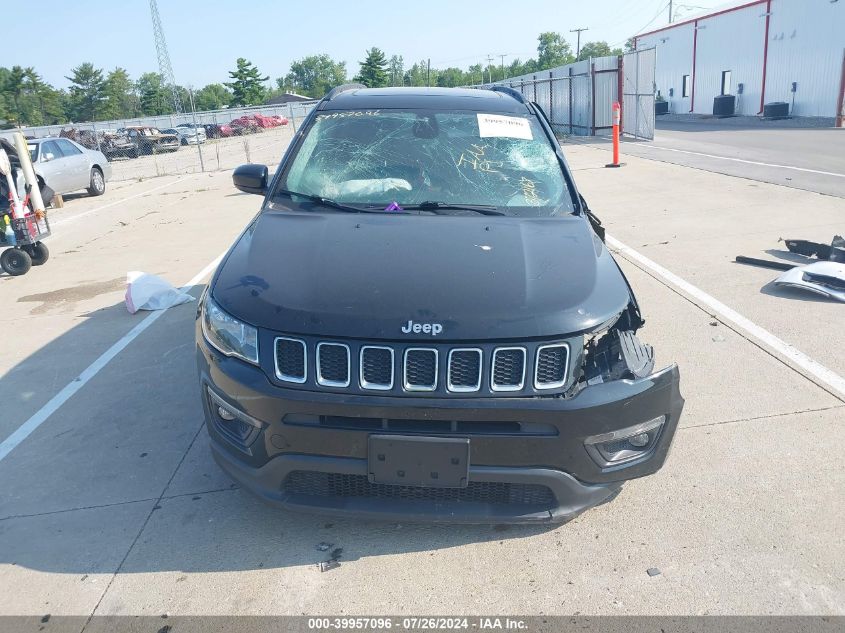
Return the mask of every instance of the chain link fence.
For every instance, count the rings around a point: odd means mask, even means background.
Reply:
[[[69,138],[91,149],[97,149],[106,155],[112,167],[112,180],[140,180],[159,176],[231,169],[243,163],[254,162],[271,164],[277,162],[303,120],[317,101],[301,101],[278,105],[228,109],[172,115],[155,116],[88,123],[27,127],[21,130],[27,138],[61,137]]]

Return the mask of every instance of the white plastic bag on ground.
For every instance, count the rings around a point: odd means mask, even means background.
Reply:
[[[127,287],[125,295],[125,303],[129,312],[133,314],[140,310],[161,310],[187,302],[194,301],[194,297],[182,291],[160,277],[138,271],[127,272]]]

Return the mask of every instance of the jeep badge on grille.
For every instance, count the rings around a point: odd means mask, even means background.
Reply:
[[[406,325],[401,327],[401,331],[407,334],[412,332],[415,333],[422,333],[429,334],[433,336],[436,336],[442,332],[443,328],[440,323],[419,323],[409,320]]]

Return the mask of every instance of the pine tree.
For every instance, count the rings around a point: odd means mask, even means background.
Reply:
[[[141,75],[136,84],[136,89],[140,98],[140,106],[142,114],[146,116],[152,116],[166,114],[172,112],[173,108],[173,102],[169,90],[165,87],[163,79],[159,73],[149,72]]]
[[[366,86],[371,88],[388,86],[389,76],[387,70],[388,63],[384,53],[379,48],[373,47],[367,51],[367,58],[362,62],[360,62],[360,70],[355,79]]]
[[[232,106],[258,105],[264,100],[265,90],[263,82],[268,81],[269,77],[261,77],[257,68],[250,62],[243,58],[237,58],[237,70],[228,72],[233,82],[224,84],[232,90]]]
[[[69,113],[72,119],[76,121],[95,121],[101,109],[105,96],[105,83],[102,70],[94,68],[93,64],[86,62],[71,70],[72,76],[66,77],[71,83],[69,90],[70,94]]]
[[[134,86],[125,68],[118,67],[108,73],[105,82],[105,103],[103,109],[103,119],[116,119],[136,116],[137,99],[134,94]]]

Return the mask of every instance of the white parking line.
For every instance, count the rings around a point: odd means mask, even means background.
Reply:
[[[845,178],[845,174],[841,173],[817,170],[788,165],[776,164],[769,163],[716,155],[686,150],[664,147],[657,145],[640,145],[639,147],[693,155],[729,161],[761,166],[785,169],[836,177]]]
[[[120,339],[110,347],[52,398],[0,444],[0,462],[85,385],[117,355],[164,314],[164,310],[152,312]],[[225,254],[224,252],[206,266],[181,288],[185,290],[197,284],[215,269]]]
[[[716,314],[730,322],[765,346],[784,357],[828,387],[834,392],[838,393],[840,397],[845,398],[845,378],[817,362],[797,349],[751,321],[716,299],[618,240],[608,235],[606,241],[608,245],[641,264],[693,298],[700,304],[706,306]]]
[[[155,191],[169,187],[188,178],[191,175],[179,177],[172,181],[143,191],[125,198],[122,198],[78,214],[71,216],[61,218],[55,221],[50,221],[51,227],[53,228],[71,223],[81,218],[122,203],[148,194]]]

